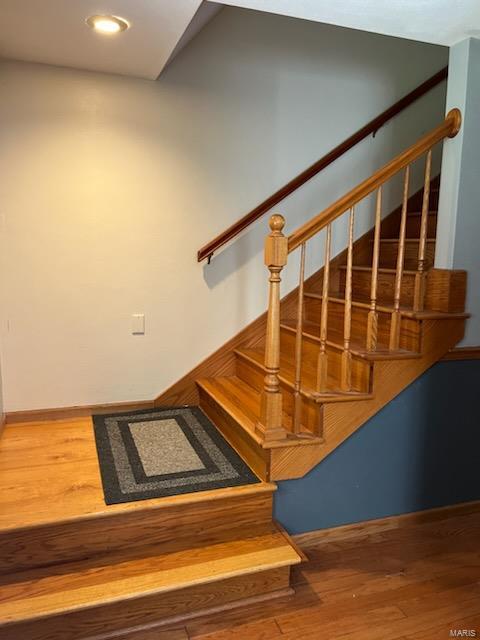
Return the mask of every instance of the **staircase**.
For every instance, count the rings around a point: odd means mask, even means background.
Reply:
[[[270,275],[268,313],[195,370],[181,385],[186,395],[163,394],[155,403],[181,404],[193,396],[218,429],[262,480],[259,484],[108,506],[104,504],[90,418],[8,426],[0,444],[0,640],[74,640],[139,639],[145,630],[176,623],[190,616],[290,594],[290,569],[304,558],[286,533],[272,520],[272,501],[276,480],[302,477],[450,349],[462,338],[467,317],[464,309],[466,272],[434,269],[439,177],[432,178],[432,147],[459,131],[460,114],[454,109],[438,127],[287,238],[283,232],[285,222],[280,215],[272,216],[264,254]],[[299,288],[280,300],[280,280],[291,252],[300,250]],[[325,244],[323,267],[305,280],[307,241],[321,233]],[[374,198],[373,229],[355,241],[355,208],[369,195]],[[401,205],[386,217],[381,214],[385,184],[396,177],[402,181]],[[334,221],[346,218],[346,249],[340,255],[331,256]],[[424,164],[423,188],[410,196],[411,166],[420,159]]]
[[[197,378],[200,405],[225,436],[262,479],[270,481],[302,477],[416,378],[439,359],[462,338],[467,315],[464,311],[466,272],[433,269],[438,202],[439,176],[431,180],[432,148],[445,137],[455,135],[459,125],[459,113],[454,109],[442,124],[330,207],[287,238],[283,235],[284,219],[276,214],[270,220],[271,233],[266,242],[266,264],[271,273],[268,317],[261,335],[257,330],[234,350],[234,370],[229,376]],[[290,253],[301,248],[299,288],[281,303],[279,295],[280,274]],[[325,265],[304,282],[306,242],[321,232],[325,234]],[[376,196],[373,229],[354,242],[355,207],[370,195]],[[387,182],[401,177],[403,199],[400,207],[382,219],[382,192]],[[334,259],[330,257],[333,222],[347,215],[347,249]],[[423,189],[409,197],[411,165],[420,158],[425,164]]]

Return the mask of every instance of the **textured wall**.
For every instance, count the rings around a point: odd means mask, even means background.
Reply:
[[[439,362],[406,389],[306,476],[302,479],[280,482],[275,498],[275,517],[292,533],[298,533],[467,501],[480,499],[479,453],[480,449],[480,410],[478,400],[478,388],[480,380],[480,361]]]
[[[444,48],[227,7],[180,53],[157,82],[18,63],[0,64],[0,216],[2,241],[0,267],[4,297],[0,337],[3,361],[5,403],[7,411],[153,398],[266,309],[266,275],[261,253],[267,222],[265,218],[206,266],[195,263],[197,249],[301,170],[447,63]],[[324,173],[278,208],[287,216],[288,231],[321,210],[443,117],[445,88],[441,86]],[[146,336],[131,336],[131,314],[146,313]],[[299,273],[292,268],[285,272],[284,292],[295,284]],[[374,223],[372,206],[365,221],[358,215],[358,232]],[[317,268],[322,251],[309,253],[309,269]],[[346,238],[335,228],[334,243]]]

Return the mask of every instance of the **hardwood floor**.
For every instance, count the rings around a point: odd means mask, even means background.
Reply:
[[[110,505],[105,505],[99,470],[91,417],[52,420],[7,425],[0,441],[0,531],[42,525],[70,520],[130,513],[157,507],[162,509],[169,506],[222,498],[226,496],[243,495],[259,490],[271,493],[276,487],[267,483],[256,485],[175,496],[171,498],[154,499]]]
[[[193,620],[177,628],[138,633],[127,640],[334,640],[440,640],[450,638],[450,629],[476,630],[476,637],[480,637],[480,511],[433,522],[421,522],[395,529],[338,540],[328,541],[306,549],[310,562],[293,568],[293,585],[297,594],[287,599],[280,599]]]

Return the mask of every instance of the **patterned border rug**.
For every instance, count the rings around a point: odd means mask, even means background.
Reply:
[[[128,502],[255,483],[260,481],[222,436],[201,410],[193,405],[182,407],[160,408],[112,414],[92,416],[101,475],[106,504]]]

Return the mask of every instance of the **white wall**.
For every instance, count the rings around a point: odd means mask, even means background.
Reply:
[[[3,63],[0,68],[0,176],[0,211],[3,221],[1,264],[5,305],[1,331],[5,402],[7,411],[153,398],[264,310],[266,303],[266,277],[261,250],[268,220],[263,219],[206,266],[195,262],[198,248],[329,149],[447,63],[443,48],[275,16],[227,8],[219,14],[173,62],[158,83],[21,63]],[[444,90],[440,87],[303,189],[276,208],[287,216],[287,232],[320,210],[441,119],[444,112]],[[131,336],[130,314],[146,313],[146,336]],[[297,272],[287,272],[284,291],[295,284]],[[319,266],[322,254],[311,255],[310,267]],[[358,231],[371,225],[372,211],[369,219],[359,223]]]
[[[439,207],[439,219],[437,237],[436,267],[463,269],[468,271],[466,308],[471,313],[471,317],[467,323],[465,337],[461,346],[480,345],[480,258],[478,244],[480,236],[480,217],[479,213],[480,191],[480,136],[478,122],[480,99],[480,39],[470,38],[459,43],[450,49],[448,89],[447,94],[447,110],[457,105],[462,111],[462,126],[458,135],[444,145],[442,180]]]

